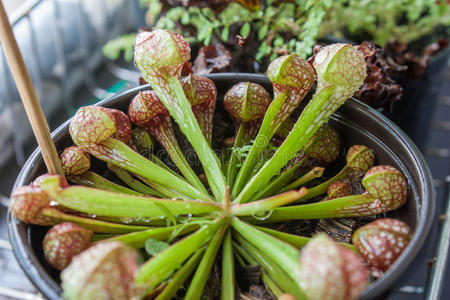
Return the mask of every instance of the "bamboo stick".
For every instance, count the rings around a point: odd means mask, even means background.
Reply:
[[[25,110],[38,143],[45,163],[49,173],[58,174],[64,176],[64,172],[61,165],[55,145],[50,135],[49,127],[47,123],[35,89],[29,74],[27,70],[21,53],[14,36],[13,31],[2,2],[0,0],[0,39],[3,49],[24,106]]]

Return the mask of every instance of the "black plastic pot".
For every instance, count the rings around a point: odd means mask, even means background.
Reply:
[[[355,100],[348,100],[330,119],[330,124],[342,134],[344,147],[356,144],[367,145],[375,151],[378,164],[389,164],[398,168],[407,177],[410,187],[409,198],[406,204],[390,215],[405,221],[414,229],[414,235],[412,241],[402,255],[382,278],[369,285],[362,295],[362,299],[374,299],[384,294],[389,288],[405,271],[413,261],[416,255],[423,245],[429,231],[434,214],[435,202],[431,176],[427,166],[421,154],[409,138],[395,125],[381,114],[364,104]],[[59,274],[46,263],[43,257],[41,244],[48,227],[28,225],[19,221],[9,214],[8,218],[10,239],[15,255],[27,276],[46,297],[52,300],[60,299],[61,289],[59,285]],[[234,84],[240,81],[250,81],[262,84],[271,91],[271,84],[264,75],[229,73],[208,75],[216,83],[219,93],[220,102],[225,91]],[[13,188],[28,184],[39,175],[45,172],[43,161],[39,150],[36,150],[28,160],[19,175]],[[126,110],[130,100],[141,90],[149,88],[144,85],[98,103],[101,105]],[[68,131],[69,120],[58,128],[52,135],[59,150],[72,144]],[[221,109],[222,105],[218,102],[217,108]]]

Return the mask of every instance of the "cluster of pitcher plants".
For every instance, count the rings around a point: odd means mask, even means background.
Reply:
[[[311,64],[294,54],[279,57],[270,64],[266,73],[273,85],[274,97],[259,84],[248,82],[237,83],[226,92],[223,105],[235,124],[235,135],[227,141],[227,151],[219,157],[211,145],[217,93],[214,83],[206,78],[193,75],[181,79],[181,68],[190,58],[190,48],[180,35],[162,29],[138,34],[135,49],[135,63],[152,90],[139,92],[130,103],[127,114],[119,110],[97,106],[80,107],[70,125],[70,134],[75,145],[63,150],[60,156],[66,176],[44,174],[29,185],[16,189],[11,196],[11,211],[17,219],[27,223],[52,227],[43,240],[43,251],[49,264],[61,272],[64,299],[137,299],[145,297],[160,299],[204,299],[209,280],[218,274],[221,283],[207,296],[226,300],[238,298],[240,290],[234,269],[252,265],[260,265],[262,283],[275,298],[288,294],[296,299],[356,299],[373,278],[381,276],[395,261],[409,243],[412,233],[406,223],[393,219],[380,219],[359,228],[353,234],[351,243],[335,242],[324,233],[308,238],[280,231],[273,225],[294,220],[359,217],[376,215],[396,209],[407,201],[408,184],[401,172],[389,165],[375,165],[375,154],[365,145],[354,145],[346,151],[346,164],[335,176],[322,180],[325,168],[337,159],[342,145],[339,134],[325,122],[362,85],[366,76],[366,66],[361,53],[349,44],[335,44],[322,48]],[[202,167],[193,166],[177,140],[173,120],[189,142]],[[106,163],[108,169],[118,180],[112,181],[91,169],[91,156]],[[294,123],[294,111],[315,84],[315,94]],[[169,168],[162,158],[152,152],[154,139],[164,149],[173,165]],[[358,194],[352,186],[356,182],[366,190]]]

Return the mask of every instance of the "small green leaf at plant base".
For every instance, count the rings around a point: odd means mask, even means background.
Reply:
[[[154,239],[150,238],[146,241],[145,245],[145,249],[148,254],[152,256],[153,256],[164,250],[170,246],[168,243]]]

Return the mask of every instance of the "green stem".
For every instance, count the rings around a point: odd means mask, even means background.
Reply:
[[[115,166],[111,164],[108,164],[108,169],[112,171],[115,175],[130,187],[136,191],[146,195],[151,195],[159,197],[163,197],[165,196],[161,193],[144,184],[138,180],[132,177],[132,175],[127,171],[119,167]]]
[[[236,204],[232,205],[231,210],[231,214],[235,216],[256,216],[270,211],[277,207],[279,207],[290,203],[296,200],[306,194],[306,189],[302,189],[298,191],[292,191],[286,192],[282,194],[276,195],[266,199],[254,201],[249,203],[243,204]]]
[[[107,139],[98,144],[86,148],[90,153],[99,159],[117,166],[146,178],[152,181],[182,193],[193,199],[209,200],[209,197],[204,197],[206,196],[184,180],[177,176],[140,155],[124,143],[114,138],[107,138]]]
[[[232,243],[231,233],[231,229],[228,229],[223,243],[222,252],[222,281],[221,296],[221,300],[235,300],[235,278],[234,261]]]
[[[235,180],[238,169],[239,159],[236,154],[235,150],[232,150],[229,160],[228,164],[227,173],[227,178],[228,186],[233,187],[233,184]],[[245,123],[241,121],[235,140],[234,145],[234,149],[240,148],[241,147],[246,143],[245,136]]]
[[[320,167],[314,167],[314,168],[293,182],[281,189],[281,192],[289,191],[290,190],[295,189],[316,178],[320,178],[323,174],[324,170],[324,168]],[[309,189],[308,192],[309,194]]]
[[[114,237],[118,236],[116,235],[118,234],[94,234],[92,240],[90,241],[94,242],[92,243],[100,241]]]
[[[186,234],[198,229],[200,225],[196,224],[182,224],[179,225],[161,228],[153,228],[145,230],[146,231],[135,232],[123,235],[112,237],[107,240],[114,241],[119,241],[137,249],[145,247],[145,242],[150,238],[163,241],[175,236],[172,235],[176,232],[176,236]]]
[[[298,283],[299,273],[299,261],[298,263],[299,253],[297,249],[289,244],[271,236],[236,218],[233,218],[231,222],[233,228],[257,248],[274,261],[280,266],[282,270],[288,274],[294,282]]]
[[[176,294],[179,289],[193,272],[200,261],[206,248],[201,248],[195,252],[182,268],[180,268],[164,289],[154,300],[169,300],[174,298]]]
[[[216,258],[217,253],[221,245],[224,235],[228,228],[228,224],[224,225],[216,233],[214,237],[209,244],[205,253],[191,281],[187,292],[184,299],[196,300],[200,300],[204,290],[205,285],[209,276],[210,271],[213,265]]]
[[[212,134],[210,134],[207,132],[208,128],[208,122],[204,119],[203,114],[203,113],[196,114],[194,113],[195,116],[198,124],[209,145],[211,145]]]
[[[310,238],[300,236],[286,233],[275,230],[269,228],[258,226],[254,226],[257,228],[262,231],[275,237],[290,244],[299,249],[300,249],[306,245],[310,240]],[[348,248],[356,253],[358,253],[357,249],[351,244],[345,243],[337,243]]]
[[[332,218],[351,217],[372,215],[381,213],[390,210],[378,200],[368,194],[362,194],[338,198],[327,201],[279,208],[274,209],[270,217],[262,221],[254,219],[249,221],[253,223],[267,223],[276,222],[299,219],[313,219]]]
[[[294,235],[286,233],[260,226],[256,226],[254,227],[281,240],[288,243],[297,248],[300,249],[304,246],[309,242],[310,238]]]
[[[242,247],[235,242],[233,242],[233,246],[234,246],[236,252],[236,256],[242,266],[246,265],[242,258],[243,256],[247,262],[251,265],[258,265],[258,262]],[[269,276],[267,270],[263,269],[262,270],[262,278],[264,282],[269,288],[276,297],[279,297],[283,292],[277,285],[273,279]],[[283,272],[284,277],[283,275],[281,278],[287,277],[285,273]],[[290,278],[287,279],[289,280],[284,282],[292,282]]]
[[[191,106],[185,95],[180,82],[177,77],[169,75],[162,70],[163,74],[159,74],[158,78],[153,78],[156,76],[145,76],[147,81],[151,84],[158,97],[168,110],[178,124],[180,129],[190,142],[197,154],[201,162],[208,180],[208,182],[215,197],[220,202],[222,202],[225,194],[225,189],[226,185],[225,178],[222,172],[219,160],[204,136],[191,109]],[[162,80],[166,82],[161,83]]]
[[[275,297],[280,298],[283,293],[283,292],[278,286],[272,278],[265,272],[263,272],[262,275],[262,279],[272,293]]]
[[[234,247],[234,251],[233,249],[234,257],[235,255],[236,259],[241,266],[246,266],[246,264],[243,257],[240,254],[236,247],[240,247],[237,243],[233,242],[232,243]]]
[[[349,167],[345,166],[340,172],[328,180],[316,186],[309,189],[307,195],[298,200],[304,201],[308,200],[320,195],[325,194],[327,193],[328,189],[328,188],[333,182],[341,180],[347,178],[348,176],[351,172],[352,171]]]
[[[147,185],[155,190],[164,196],[164,197],[172,199],[193,199],[181,193],[164,186],[160,184],[154,182],[146,178],[136,174],[134,174],[136,177]]]
[[[173,215],[183,215],[187,213],[194,214],[204,214],[221,211],[221,207],[213,203],[209,203],[187,200],[173,200],[156,198],[148,196],[138,196],[115,193],[88,187],[76,186],[61,188],[58,177],[50,177],[41,182],[41,188],[57,203],[80,212],[102,216],[111,217],[158,217],[163,216],[170,217],[167,213],[168,210]]]
[[[253,173],[255,167],[262,154],[267,147],[270,141],[277,131],[280,126],[290,114],[292,112],[279,115],[279,111],[288,98],[288,93],[284,92],[278,95],[271,103],[265,115],[259,131],[252,147],[237,176],[231,195],[233,199],[239,194]]]
[[[180,171],[191,184],[200,191],[209,197],[208,193],[205,187],[187,161],[178,144],[174,136],[173,131],[161,125],[158,130],[160,134],[159,137],[161,143],[167,151],[168,154],[174,163]]]
[[[322,89],[309,103],[295,124],[293,128],[283,143],[274,154],[248,182],[239,195],[235,200],[236,202],[243,203],[247,202],[254,194],[268,184],[271,178],[278,172],[304,147],[311,137],[328,119],[331,115],[345,101],[339,101],[335,99],[333,93],[337,87],[329,86]]]
[[[165,217],[163,216],[152,218],[144,218],[122,217],[113,217],[101,216],[97,215],[96,219],[109,222],[121,224],[132,225],[144,226],[151,227],[156,227],[165,226],[167,225],[167,221]]]
[[[69,222],[77,224],[82,227],[93,231],[97,233],[122,234],[139,231],[147,230],[150,228],[147,226],[136,226],[126,225],[97,220],[94,219],[81,217],[60,212],[56,209],[52,208],[46,208],[40,211],[42,215],[53,219],[62,222]]]
[[[150,290],[156,287],[161,282],[167,278],[193,253],[209,241],[223,224],[225,220],[223,217],[214,222],[201,228],[194,233],[188,236],[162,251],[142,265],[139,269],[135,277],[136,285],[145,284]]]
[[[272,195],[276,193],[281,190],[281,188],[287,184],[291,181],[295,174],[295,172],[306,160],[307,159],[303,158],[293,166],[276,177],[267,187],[262,189],[260,192],[256,193],[254,197],[252,197],[252,200],[255,200],[264,198]]]
[[[238,261],[241,266],[245,266],[247,265],[241,255],[240,251],[246,255],[245,259],[249,262],[250,265],[257,265],[257,262],[240,246],[237,243],[233,242],[234,250],[235,255]],[[276,297],[279,298],[283,293],[279,287],[276,284],[270,277],[264,269],[262,271],[262,279],[267,286]]]
[[[274,279],[279,286],[284,292],[289,293],[293,295],[298,299],[306,299],[304,292],[301,289],[279,266],[275,262],[265,255],[250,243],[243,237],[238,235],[237,239],[245,250],[246,250],[267,273],[270,277]]]
[[[69,175],[67,179],[73,183],[85,186],[98,188],[99,189],[115,192],[133,195],[142,195],[142,193],[132,190],[110,181],[94,172],[90,171],[87,171],[79,175]]]
[[[295,202],[302,202],[313,198],[320,195],[327,193],[328,187],[334,182],[346,178],[351,172],[351,168],[344,167],[340,172],[333,177],[326,181],[318,185],[308,189],[307,194],[303,195],[304,196],[298,198]],[[303,176],[298,179],[287,186],[281,189],[281,192],[293,189],[317,177],[321,177],[323,174],[323,168],[316,167]]]
[[[173,175],[178,177],[181,179],[183,178],[177,173],[165,164],[155,155],[151,153],[149,155],[149,160],[159,166],[173,174]]]

